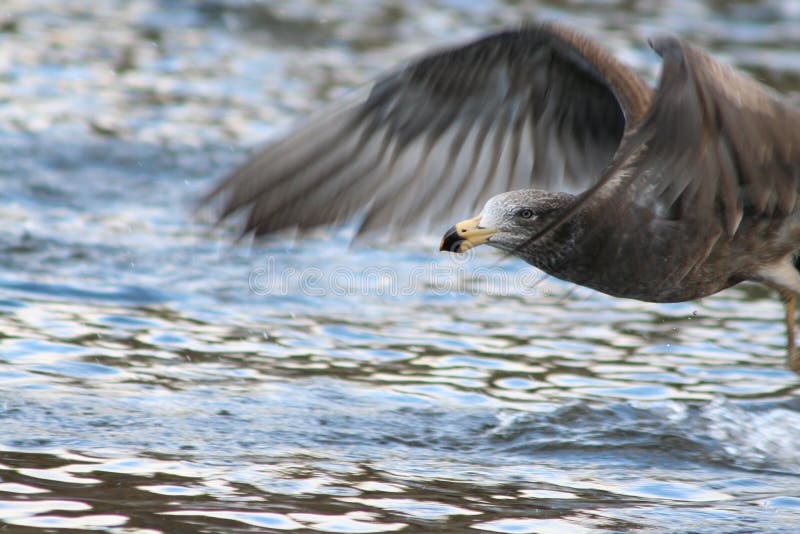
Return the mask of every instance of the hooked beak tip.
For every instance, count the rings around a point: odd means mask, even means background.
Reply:
[[[462,246],[466,241],[460,236],[458,230],[455,225],[447,230],[441,241],[439,251],[444,251],[456,253],[463,253]]]
[[[459,222],[449,229],[445,234],[440,245],[440,251],[447,251],[457,253],[463,253],[474,247],[488,242],[490,237],[497,231],[490,228],[484,228],[480,226],[480,216],[474,218]]]

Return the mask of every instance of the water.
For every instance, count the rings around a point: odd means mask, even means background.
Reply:
[[[663,30],[685,35],[785,92],[800,91],[800,11],[793,1],[761,0],[735,6],[689,2],[484,2],[326,2],[5,0],[0,17],[0,300],[0,528],[9,532],[84,530],[119,532],[618,532],[795,532],[800,521],[800,406],[797,378],[784,368],[782,310],[777,298],[759,287],[740,287],[698,302],[661,306],[618,300],[541,277],[525,266],[483,251],[460,258],[437,253],[438,236],[420,236],[405,243],[350,248],[346,229],[298,239],[280,235],[252,245],[233,243],[233,224],[213,229],[209,213],[192,214],[196,198],[255,145],[305,111],[429,46],[471,37],[489,28],[533,18],[555,19],[587,29],[653,80],[659,67],[643,38]]]

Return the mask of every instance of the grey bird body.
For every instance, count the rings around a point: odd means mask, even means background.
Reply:
[[[491,35],[477,41],[426,55],[382,77],[370,90],[339,103],[304,122],[282,139],[272,142],[222,182],[207,197],[223,197],[222,218],[241,210],[248,212],[244,231],[259,235],[290,227],[309,228],[362,215],[359,234],[432,228],[484,207],[480,216],[458,223],[445,235],[441,249],[457,252],[485,243],[511,253],[557,277],[619,297],[659,302],[699,299],[746,280],[764,283],[780,291],[786,301],[790,366],[800,371],[794,348],[794,298],[800,291],[800,275],[792,264],[800,242],[800,112],[779,95],[680,39],[666,36],[650,43],[663,60],[660,83],[654,90],[595,43],[559,25],[541,24]]]

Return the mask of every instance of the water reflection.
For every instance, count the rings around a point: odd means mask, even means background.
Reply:
[[[764,289],[741,287],[699,302],[657,306],[610,298],[545,279],[517,289],[501,282],[527,280],[525,267],[486,254],[460,265],[434,252],[438,239],[427,237],[386,249],[348,247],[346,229],[303,242],[282,235],[251,246],[231,244],[231,227],[211,231],[209,221],[188,216],[200,191],[242,158],[242,152],[304,111],[423,49],[531,18],[558,19],[599,35],[620,57],[654,79],[658,63],[641,38],[663,29],[687,36],[784,91],[798,91],[798,11],[793,2],[768,0],[728,5],[687,2],[413,2],[244,2],[221,0],[195,2],[110,1],[91,5],[44,3],[34,12],[27,1],[7,0],[0,19],[0,174],[6,202],[0,207],[0,437],[0,525],[13,528],[106,530],[112,532],[241,532],[289,530],[335,532],[604,532],[637,529],[680,531],[792,531],[800,520],[798,381],[783,365],[782,309]],[[251,275],[272,259],[283,269],[346,272],[349,291],[335,291],[337,278],[323,276],[320,296],[294,288],[276,293],[253,291]],[[411,291],[392,295],[370,269],[389,268]]]

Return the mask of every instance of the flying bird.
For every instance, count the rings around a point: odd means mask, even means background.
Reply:
[[[222,197],[221,219],[243,210],[247,214],[243,232],[261,235],[291,227],[304,229],[343,221],[360,214],[359,234],[430,229],[482,209],[476,217],[455,224],[443,237],[440,249],[458,253],[484,243],[518,257],[553,276],[618,297],[654,302],[677,302],[702,298],[744,281],[759,282],[777,290],[785,302],[788,366],[800,374],[800,356],[795,347],[795,302],[800,289],[797,255],[800,245],[800,112],[784,97],[683,40],[668,35],[649,42],[662,59],[661,79],[654,90],[636,73],[590,39],[564,26],[545,23],[499,32],[465,44],[428,53],[378,79],[369,89],[332,104],[268,145],[216,186],[205,199]]]

